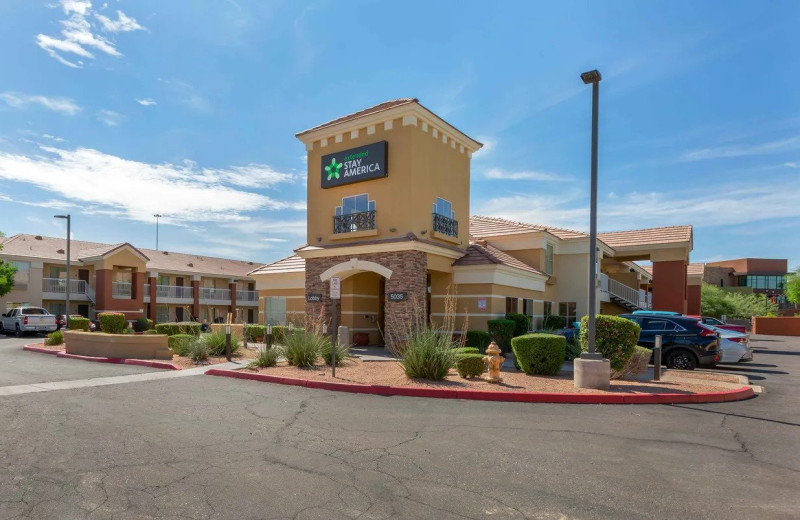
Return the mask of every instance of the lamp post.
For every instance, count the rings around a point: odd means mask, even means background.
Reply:
[[[67,228],[66,235],[67,239],[66,252],[66,291],[65,295],[66,299],[65,326],[68,330],[69,326],[70,316],[70,287],[71,283],[70,270],[71,264],[70,260],[71,222],[71,214],[65,215],[55,215],[54,218],[63,219],[67,220]]]
[[[159,250],[159,220],[163,215],[159,214],[155,214],[153,215],[156,219],[156,250]]]

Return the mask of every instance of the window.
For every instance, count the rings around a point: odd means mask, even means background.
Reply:
[[[168,285],[170,284],[170,280],[168,275],[159,275],[157,279],[157,284],[160,285]]]
[[[156,321],[159,323],[164,323],[169,322],[169,309],[167,305],[157,305],[156,316]]]
[[[334,227],[334,233],[345,233],[376,229],[376,205],[374,200],[369,200],[369,194],[360,194],[349,197],[342,198],[342,205],[335,208]]]
[[[46,309],[52,314],[57,315],[62,314],[66,314],[66,303],[61,303],[52,302],[47,304]]]
[[[358,195],[343,198],[341,206],[336,207],[336,216],[347,215],[375,210],[375,200],[369,201],[369,194],[360,194]]]
[[[548,316],[552,315],[552,307],[553,303],[550,301],[544,301],[543,304],[543,314],[544,316]]]
[[[673,322],[661,319],[647,318],[643,320],[642,329],[644,331],[675,331],[677,327]]]
[[[444,216],[451,219],[455,219],[455,215],[452,209],[452,203],[444,199],[437,196],[436,201],[433,205],[433,213],[435,214]]]
[[[506,313],[517,313],[518,311],[518,298],[506,297]]]
[[[549,275],[553,275],[554,253],[554,247],[551,243],[547,243],[545,251],[545,273]]]
[[[569,328],[577,319],[577,306],[576,302],[559,302],[559,315],[565,319],[566,325]]]
[[[64,267],[54,266],[49,266],[49,278],[59,279],[62,278],[66,279],[66,270]]]
[[[23,289],[27,288],[30,278],[30,271],[31,263],[22,261],[5,261],[5,263],[16,266],[17,270],[14,276],[15,288],[18,289]],[[0,260],[0,264],[4,263]]]
[[[265,297],[265,307],[264,311],[266,324],[271,325],[279,325],[286,324],[286,317],[287,313],[286,308],[286,297]]]

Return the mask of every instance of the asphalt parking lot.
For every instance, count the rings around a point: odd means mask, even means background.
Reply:
[[[567,405],[477,402],[343,394],[207,376],[197,376],[5,396],[0,396],[0,518],[64,519],[219,518],[253,519],[514,518],[796,518],[800,509],[799,400],[800,338],[757,338],[755,362],[721,369],[746,375],[766,387],[766,393],[745,402],[699,405]],[[0,386],[46,381],[107,377],[151,370],[140,367],[96,364],[21,351],[24,341],[0,337]]]

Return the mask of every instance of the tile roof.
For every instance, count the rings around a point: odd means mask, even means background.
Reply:
[[[280,274],[305,271],[305,260],[297,255],[291,255],[291,256],[284,258],[272,263],[264,265],[250,272],[249,275]]]
[[[494,217],[480,216],[470,216],[470,232],[471,236],[480,238],[537,232],[547,232],[559,238],[563,239],[582,238],[588,236],[586,233],[574,230],[526,223]]]
[[[244,277],[259,264],[252,262],[242,261],[184,253],[168,252],[137,248],[149,260],[146,264],[147,270],[178,272],[214,275],[222,277]],[[67,256],[62,251],[66,249],[66,240],[62,238],[17,234],[2,241],[3,249],[0,254],[36,258],[44,260],[65,261]],[[75,240],[71,240],[70,255],[72,261],[79,262],[81,258],[100,256],[119,247],[123,244],[107,244]]]
[[[705,265],[704,263],[690,263],[687,267],[687,275],[704,275],[704,271]]]
[[[322,124],[296,134],[297,137],[322,129],[346,122],[363,117],[399,106],[418,102],[418,98],[400,98],[383,102],[371,107],[346,115]]]
[[[494,247],[488,244],[475,243],[471,243],[464,256],[454,262],[453,266],[488,265],[503,265],[546,276],[549,276],[537,269]]]
[[[602,233],[598,233],[598,238],[608,245],[613,248],[636,246],[647,246],[667,244],[692,242],[692,226],[669,226],[663,227]]]

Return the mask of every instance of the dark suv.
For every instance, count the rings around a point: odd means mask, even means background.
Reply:
[[[669,368],[691,370],[699,366],[712,367],[721,359],[717,334],[711,329],[703,325],[696,319],[683,316],[635,314],[627,314],[620,316],[638,323],[641,327],[639,345],[652,349],[655,345],[655,335],[662,335],[662,361]]]

